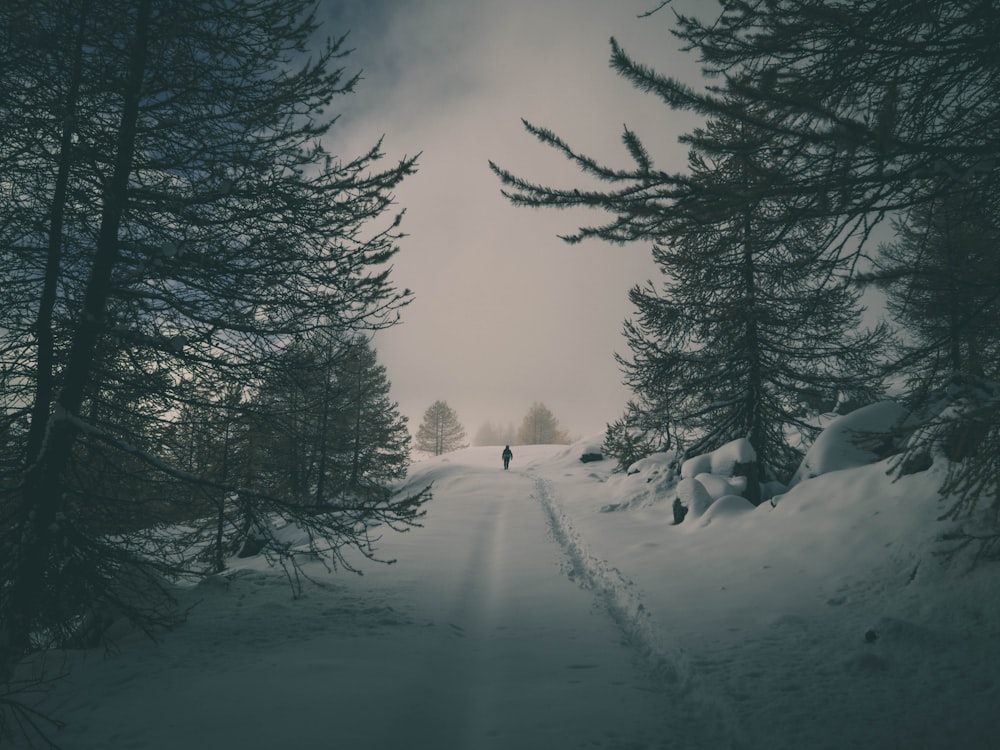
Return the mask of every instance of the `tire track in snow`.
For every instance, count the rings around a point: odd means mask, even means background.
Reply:
[[[538,499],[544,511],[549,528],[555,540],[563,549],[571,565],[570,578],[595,593],[599,601],[623,635],[628,645],[638,653],[645,668],[662,687],[683,690],[689,685],[690,671],[686,657],[677,649],[668,649],[662,641],[659,629],[644,604],[636,585],[619,570],[591,554],[568,519],[558,506],[550,482],[536,476],[535,485]]]

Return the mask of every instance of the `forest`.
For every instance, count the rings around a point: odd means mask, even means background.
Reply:
[[[56,645],[98,643],[109,616],[125,615],[146,631],[177,620],[167,582],[217,571],[232,555],[261,554],[286,567],[294,582],[300,556],[274,536],[275,516],[309,529],[311,553],[342,566],[345,547],[376,557],[369,529],[378,524],[414,525],[430,493],[395,496],[388,484],[407,473],[410,437],[370,341],[372,333],[397,322],[412,293],[395,288],[387,263],[397,253],[401,212],[392,208],[394,187],[416,170],[415,158],[385,164],[379,141],[354,158],[334,157],[322,143],[337,117],[323,112],[357,83],[342,67],[343,38],[306,55],[320,28],[311,2],[195,3],[150,0],[90,3],[52,1],[34,5],[4,4],[0,17],[2,56],[0,252],[6,280],[0,293],[0,398],[4,411],[0,434],[0,619],[3,671],[23,653]]]

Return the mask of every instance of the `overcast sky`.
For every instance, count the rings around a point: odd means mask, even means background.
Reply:
[[[613,355],[628,352],[620,329],[631,312],[628,289],[657,275],[648,246],[617,247],[597,242],[569,247],[556,236],[574,231],[587,217],[578,213],[521,209],[509,206],[487,164],[490,159],[533,181],[576,187],[585,184],[569,162],[525,133],[520,118],[550,128],[573,145],[614,165],[629,165],[620,139],[624,123],[643,137],[659,165],[680,168],[685,154],[676,139],[693,124],[650,96],[636,91],[608,67],[612,35],[634,56],[658,70],[694,81],[698,61],[682,52],[668,30],[673,16],[668,8],[647,19],[637,17],[659,4],[652,0],[325,0],[326,30],[332,37],[350,31],[349,71],[361,70],[364,78],[356,93],[338,102],[342,118],[328,146],[344,156],[355,156],[384,134],[387,157],[393,160],[422,151],[418,172],[397,191],[398,206],[407,209],[402,229],[408,233],[393,268],[397,286],[413,289],[415,300],[403,313],[403,323],[375,339],[380,361],[387,367],[395,398],[415,431],[427,407],[439,398],[455,408],[471,439],[484,421],[518,424],[533,401],[544,402],[574,437],[596,433],[621,415],[628,394]]]

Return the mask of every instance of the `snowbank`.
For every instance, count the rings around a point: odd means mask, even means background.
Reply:
[[[583,746],[748,750],[875,748],[991,750],[1000,746],[995,710],[1000,701],[1000,580],[995,564],[944,566],[937,554],[950,524],[941,521],[937,488],[944,466],[893,481],[884,461],[851,467],[839,462],[847,448],[831,433],[816,452],[816,468],[843,466],[797,482],[777,504],[754,507],[716,481],[729,464],[749,456],[740,445],[686,466],[684,479],[675,476],[673,455],[649,457],[630,474],[613,473],[613,461],[582,464],[578,458],[590,444],[515,448],[515,464],[505,473],[496,450],[474,448],[419,463],[407,481],[415,487],[435,482],[424,528],[385,536],[379,546],[399,564],[366,569],[365,577],[330,574],[317,564],[308,570],[318,583],[295,601],[283,576],[253,559],[233,561],[230,572],[180,595],[192,609],[189,622],[156,643],[123,633],[118,654],[47,654],[36,662],[72,671],[41,706],[69,723],[57,738],[66,750],[96,747],[238,747],[255,750],[296,743],[322,746],[528,748]],[[681,494],[697,509],[685,524],[674,526],[670,503]],[[626,670],[623,647],[648,675],[641,684]],[[587,658],[570,657],[579,641],[586,641]],[[496,578],[503,565],[514,565],[518,576]],[[386,705],[406,721],[386,722]],[[545,639],[558,627],[558,647]],[[607,618],[606,634],[591,619]]]
[[[644,478],[665,470],[662,460],[647,463],[633,476],[567,473],[571,467],[545,468],[567,535],[577,540],[578,558],[617,575],[596,578],[630,603],[634,618],[659,635],[660,658],[673,664],[686,697],[699,706],[690,719],[717,727],[715,747],[778,750],[851,747],[990,750],[1000,746],[1000,727],[993,718],[1000,701],[1000,583],[994,562],[969,570],[967,560],[944,566],[938,554],[951,524],[938,520],[942,504],[936,493],[944,466],[894,481],[884,461],[850,467],[826,459],[844,455],[844,443],[835,439],[860,425],[884,426],[899,414],[886,406],[841,422],[819,445],[817,467],[843,466],[801,481],[784,495],[780,504],[753,508],[744,498],[727,494],[713,500],[691,524],[673,525],[668,499],[681,494],[697,508],[712,497],[696,476],[712,463],[703,459],[686,467],[687,476],[654,501]],[[610,498],[625,512],[600,513]]]

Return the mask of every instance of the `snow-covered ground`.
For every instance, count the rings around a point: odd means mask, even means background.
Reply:
[[[417,463],[407,481],[415,487],[435,482],[424,527],[402,534],[387,532],[379,548],[396,565],[365,565],[364,577],[312,568],[316,581],[295,600],[282,573],[253,560],[234,561],[228,573],[182,593],[192,610],[186,623],[154,644],[139,634],[120,632],[117,653],[61,653],[34,660],[52,674],[68,671],[39,706],[67,723],[54,737],[65,750],[314,747],[437,749],[516,748],[727,748],[751,750],[871,748],[999,748],[1000,737],[1000,582],[995,565],[944,568],[934,554],[943,526],[932,470],[892,482],[883,463],[843,468],[803,480],[775,501],[753,510],[723,488],[705,492],[724,498],[675,527],[671,505],[678,491],[664,460],[644,460],[631,475],[612,473],[612,461],[582,463],[578,457],[600,447],[600,437],[570,446],[515,447],[511,472],[502,471],[498,448],[473,448]],[[708,460],[698,467],[702,488],[720,479]],[[813,474],[835,464],[813,455]]]

